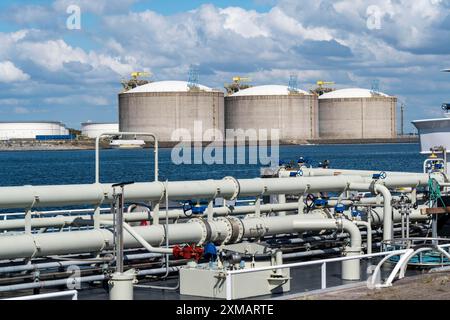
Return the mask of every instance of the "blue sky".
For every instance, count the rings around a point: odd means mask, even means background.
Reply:
[[[441,102],[450,102],[450,76],[438,71],[450,67],[450,0],[382,0],[378,1],[356,0],[286,0],[220,1],[90,0],[0,1],[0,120],[56,120],[65,122],[69,127],[79,127],[83,121],[117,121],[117,94],[120,90],[120,80],[135,70],[148,70],[154,74],[153,80],[186,80],[190,63],[199,65],[201,84],[219,88],[236,75],[250,76],[255,84],[288,84],[290,74],[297,74],[301,89],[310,89],[318,79],[336,81],[336,88],[355,87],[370,88],[373,80],[380,80],[380,90],[398,97],[407,107],[406,121],[427,117],[439,116]],[[67,7],[72,4],[78,5],[81,11],[81,30],[70,30],[66,27]]]

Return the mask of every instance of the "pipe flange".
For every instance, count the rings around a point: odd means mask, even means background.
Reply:
[[[379,192],[375,190],[376,185],[379,185],[384,186],[384,183],[379,180],[375,180],[370,183],[369,190],[372,194],[377,195],[379,194]]]
[[[228,177],[224,177],[223,180],[229,180],[233,182],[235,186],[235,191],[233,195],[228,199],[226,199],[231,201],[237,199],[240,193],[240,186],[239,181],[235,178],[231,176],[226,176]]]
[[[351,256],[360,255],[362,252],[361,247],[357,247],[345,246],[343,252],[342,250],[342,255],[345,256]]]
[[[29,258],[32,259],[41,251],[41,247],[39,242],[37,241],[36,237],[35,237],[31,234],[27,235],[30,236],[34,244],[34,250],[32,256]]]
[[[336,221],[337,230],[338,232],[342,232],[344,231],[343,222],[343,217],[338,217],[334,220]]]
[[[162,186],[162,190],[161,195],[158,201],[158,203],[161,203],[164,198],[165,198],[167,191],[167,184],[160,181],[154,181],[157,182]]]
[[[229,240],[229,243],[236,243],[240,242],[243,238],[245,229],[242,220],[236,217],[230,216],[226,218],[228,219],[232,226],[232,234]]]
[[[201,245],[205,243],[210,241],[211,237],[211,227],[208,221],[198,218],[192,218],[194,219],[190,219],[187,223],[197,223],[201,226],[202,230],[202,236],[197,245]]]
[[[225,223],[226,225],[227,230],[227,234],[225,238],[222,242],[221,244],[228,244],[232,238],[233,234],[233,225],[230,220],[224,217],[217,217],[219,218],[215,218],[214,221],[220,221]]]

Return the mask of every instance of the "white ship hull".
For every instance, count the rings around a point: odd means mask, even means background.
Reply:
[[[418,129],[420,137],[421,151],[423,154],[430,153],[430,149],[434,147],[438,147],[442,146],[450,153],[450,118],[440,118],[438,119],[430,119],[413,121],[414,126]]]

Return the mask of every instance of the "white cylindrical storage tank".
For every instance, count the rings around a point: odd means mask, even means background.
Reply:
[[[60,135],[69,135],[69,130],[63,125],[61,126],[60,127]]]
[[[397,98],[382,93],[360,88],[352,88],[333,91],[319,96],[319,137],[322,139],[365,139],[394,138],[397,136],[396,127],[396,110]]]
[[[120,132],[148,132],[156,134],[161,142],[181,141],[181,136],[185,139],[191,138],[191,141],[202,141],[222,140],[224,132],[224,93],[201,85],[191,89],[186,81],[161,81],[143,85],[123,93],[119,94],[119,106]]]
[[[117,123],[100,123],[90,122],[86,122],[81,124],[81,127],[82,135],[87,137],[90,138],[95,139],[99,134],[104,133],[114,133],[119,132],[119,124]]]
[[[65,125],[60,122],[50,121],[18,121],[14,122],[0,122],[0,140],[21,139],[36,139],[36,136],[53,136],[64,135],[68,134],[68,130],[66,129]]]
[[[245,89],[225,98],[225,122],[227,130],[256,130],[257,132],[261,129],[268,130],[269,135],[271,129],[279,129],[279,133],[281,142],[298,142],[316,138],[318,133],[318,101],[316,96],[302,90],[290,91],[287,86],[279,85],[264,85]]]

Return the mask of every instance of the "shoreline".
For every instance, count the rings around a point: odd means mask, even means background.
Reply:
[[[95,150],[95,142],[94,140],[63,142],[59,141],[42,143],[27,140],[29,141],[16,141],[0,144],[0,152],[36,151],[90,151]],[[402,137],[390,139],[317,139],[297,141],[280,141],[279,146],[306,146],[337,145],[358,145],[381,144],[416,144],[420,142],[418,137],[413,136],[411,137]],[[172,148],[178,145],[182,145],[182,142],[160,142],[159,145],[160,149]],[[224,143],[211,143],[206,142],[202,143],[202,147],[210,146],[225,147]],[[246,141],[245,143],[241,142],[235,144],[235,146],[248,146],[250,145],[257,146],[257,142],[252,142]],[[108,143],[101,143],[101,149],[112,149]],[[193,143],[188,143],[184,146],[196,147],[197,145]],[[147,144],[146,148],[151,147],[151,144]],[[270,142],[266,144],[270,148]]]

